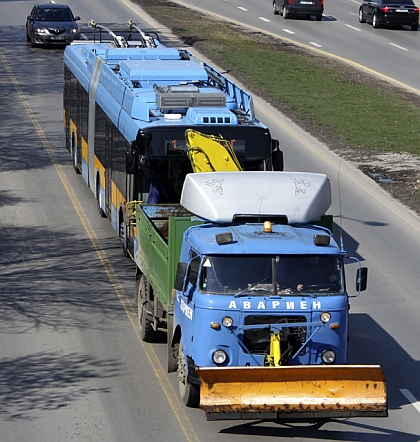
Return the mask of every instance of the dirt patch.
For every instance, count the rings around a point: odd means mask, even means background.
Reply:
[[[358,158],[357,154],[349,158],[359,169],[378,183],[396,199],[420,215],[420,159],[407,153],[398,154],[394,153],[382,153],[384,154],[373,155],[369,158]]]
[[[297,117],[285,103],[276,100],[262,88],[249,89],[254,94],[258,95],[292,120],[304,130],[315,137],[343,158],[350,162],[385,189],[392,197],[420,215],[420,158],[407,153],[371,152],[367,151],[366,147],[352,145],[335,134],[309,120],[303,120]],[[278,51],[289,51],[307,57],[325,66],[327,64],[336,71],[341,81],[366,85],[386,93],[395,95],[407,102],[420,108],[420,96],[403,89],[345,63],[340,62],[332,58],[321,56],[311,51],[278,39],[240,27],[234,24],[207,17],[215,29],[227,26],[238,32],[245,38],[257,41]],[[206,35],[189,35],[186,23],[194,19],[203,20],[202,14],[166,0],[134,0],[151,16],[168,28],[186,45],[191,46],[215,63],[219,64],[207,42]],[[231,71],[230,74],[243,84],[247,84],[246,78],[238,71]]]

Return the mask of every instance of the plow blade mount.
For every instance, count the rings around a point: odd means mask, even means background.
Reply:
[[[218,367],[196,368],[201,382],[200,395],[200,408],[206,411],[208,420],[229,419],[308,419],[364,416],[369,417],[387,417],[388,413],[385,378],[380,366],[353,365],[319,366],[306,366],[260,367]]]

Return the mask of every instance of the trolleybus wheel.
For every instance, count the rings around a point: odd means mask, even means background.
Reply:
[[[79,174],[81,173],[79,168],[77,162],[76,150],[74,146],[72,146],[72,160],[74,171],[77,173],[75,174]]]
[[[127,248],[124,243],[125,233],[125,228],[126,230],[125,223],[123,222],[121,222],[119,226],[119,234],[120,246],[122,251],[122,255],[125,257],[129,257],[128,249],[128,245]]]
[[[97,198],[99,213],[102,218],[106,218],[107,217],[106,214],[102,208],[102,199],[100,189],[99,179],[97,182],[97,190],[96,195],[97,193]]]

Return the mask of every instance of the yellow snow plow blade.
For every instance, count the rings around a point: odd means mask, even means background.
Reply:
[[[328,366],[324,365],[316,366],[306,366],[260,367],[210,367],[197,369],[201,383],[200,392],[200,408],[206,411],[208,420],[229,419],[304,419],[365,416],[374,417],[387,417],[388,413],[386,394],[385,378],[380,366],[346,365]]]
[[[217,137],[213,135],[208,135],[200,133],[191,129],[187,129],[185,135],[188,151],[188,155],[194,172],[230,171],[241,171],[242,169],[230,142],[221,137]]]

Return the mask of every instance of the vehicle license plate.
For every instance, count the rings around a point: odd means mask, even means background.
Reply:
[[[396,9],[396,12],[399,12],[408,13],[408,10],[406,9]]]
[[[314,3],[310,1],[302,1],[299,3],[307,5],[311,5]]]
[[[64,37],[60,36],[51,36],[50,39],[53,40],[64,40]]]

